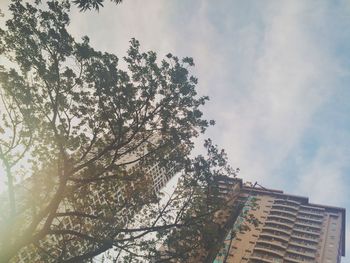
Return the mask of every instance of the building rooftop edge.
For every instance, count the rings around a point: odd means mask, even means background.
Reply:
[[[342,250],[342,256],[345,256],[346,244],[345,246],[346,239],[345,241],[346,235],[346,209],[341,207],[330,206],[319,204],[309,203],[309,198],[307,197],[288,194],[284,193],[283,191],[279,190],[264,188],[260,188],[250,187],[244,186],[242,190],[251,191],[275,195],[285,196],[296,199],[301,201],[302,204],[306,204],[311,206],[323,208],[330,212],[333,210],[333,211],[340,212],[342,217],[341,241],[342,242],[341,246]]]

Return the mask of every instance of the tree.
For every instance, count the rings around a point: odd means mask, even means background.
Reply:
[[[135,245],[142,250],[154,251],[155,242],[141,240],[151,232],[156,232],[164,238],[170,229],[197,224],[209,211],[190,213],[200,202],[217,174],[234,175],[227,165],[224,152],[219,152],[207,141],[209,157],[188,158],[193,145],[192,139],[205,130],[210,123],[202,118],[200,108],[209,98],[197,96],[196,87],[197,79],[189,74],[189,70],[194,64],[191,58],[180,59],[170,54],[158,63],[155,52],[141,52],[139,42],[132,38],[127,55],[123,60],[126,65],[125,71],[118,64],[119,60],[114,54],[98,52],[90,46],[88,36],[77,42],[66,29],[69,24],[69,1],[49,1],[43,9],[39,0],[34,4],[24,3],[20,0],[14,0],[9,7],[13,17],[6,22],[6,29],[0,29],[0,51],[10,62],[0,68],[1,93],[0,160],[6,169],[8,188],[8,199],[1,203],[1,221],[0,258],[1,262],[15,261],[20,253],[27,253],[40,262],[81,262],[113,247],[129,253],[125,257],[136,257],[132,249]],[[154,164],[183,174],[183,183],[165,205],[159,205],[159,196],[150,190],[151,178],[148,167]],[[189,201],[180,193],[195,190],[197,198]],[[145,210],[141,225],[136,222],[140,210]],[[138,257],[155,257],[151,252],[142,252]],[[17,167],[22,162],[27,166]]]
[[[98,11],[100,7],[103,7],[103,4],[104,0],[73,0],[73,3],[76,4],[81,11],[85,11],[89,10],[94,9]],[[118,4],[122,3],[122,0],[111,0],[109,1],[116,3],[114,4]]]
[[[220,180],[231,180],[237,173],[227,165],[227,158],[224,150],[218,151],[209,138],[205,142],[206,156],[198,156],[186,163],[175,191],[167,198],[166,202],[154,209],[143,209],[141,220],[148,230],[157,229],[156,235],[147,236],[144,240],[128,238],[128,242],[123,244],[122,249],[128,252],[120,262],[212,262],[221,247],[221,242],[226,234],[228,226],[232,226],[233,221],[240,213],[241,204],[237,201],[240,191],[231,190],[223,195],[219,187]],[[111,259],[118,260],[123,253],[119,253]],[[146,235],[151,232],[140,232],[140,236]],[[221,213],[226,214],[222,218]],[[231,218],[226,220],[227,215]]]
[[[174,229],[166,229],[166,234],[163,233],[162,245],[163,249],[153,251],[154,255],[153,262],[198,262],[209,263],[213,262],[229,229],[230,229],[241,211],[242,204],[239,200],[241,189],[240,180],[233,179],[239,171],[233,170],[227,164],[227,158],[224,151],[219,152],[216,146],[212,144],[211,140],[206,140],[205,145],[207,152],[207,157],[197,156],[191,163],[190,167],[186,168],[186,174],[190,174],[193,176],[186,176],[182,177],[177,192],[175,190],[175,198],[180,201],[181,221],[183,224],[180,228]]]

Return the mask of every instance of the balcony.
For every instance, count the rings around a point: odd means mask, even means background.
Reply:
[[[270,223],[265,223],[265,225],[261,228],[268,228],[276,230],[282,231],[288,234],[288,236],[293,229],[291,226],[286,226],[282,224],[276,223],[272,223],[268,222]]]
[[[284,255],[284,249],[281,249],[276,247],[272,245],[268,245],[259,243],[257,243],[254,248],[254,251],[259,251],[271,254],[271,255],[283,257]]]
[[[266,222],[277,222],[282,223],[289,226],[293,226],[294,224],[294,219],[288,218],[282,218],[282,219],[278,216],[273,215],[269,215],[267,218]]]
[[[293,230],[293,235],[302,235],[302,236],[314,239],[318,239],[320,235],[316,233],[304,233],[301,231],[294,229]]]
[[[265,225],[261,228],[264,229],[274,231],[276,230],[277,231],[285,233],[286,235],[290,235],[290,234],[292,230],[293,229],[288,229],[282,228],[276,225],[272,226],[274,225]]]
[[[313,251],[311,250],[298,247],[291,246],[287,248],[287,252],[293,254],[301,255],[307,258],[314,259],[315,257],[315,251]]]
[[[270,211],[272,211],[269,213],[274,212],[278,212],[285,213],[289,215],[294,216],[294,217],[297,216],[298,211],[297,210],[293,211],[295,210],[290,211],[285,208],[273,207],[272,207]]]
[[[296,217],[296,215],[292,213],[288,213],[282,212],[278,210],[272,210],[270,211],[270,215],[271,215],[284,219],[294,220],[293,221],[293,223]]]
[[[300,202],[294,200],[288,199],[275,199],[275,203],[290,203],[288,204],[299,206],[300,204]]]
[[[286,241],[288,242],[289,240],[290,235],[275,229],[267,229],[263,228],[261,234],[260,232],[260,236],[270,236],[268,237],[278,238],[279,240]]]
[[[294,229],[295,232],[299,232],[308,234],[320,236],[320,231],[314,229],[309,227],[303,227],[295,226]]]
[[[286,228],[284,229],[289,229],[293,228],[293,224],[291,223],[282,222],[278,220],[268,220],[270,219],[266,220],[265,224],[267,225],[271,225],[273,224]]]
[[[321,229],[322,227],[321,223],[319,222],[315,222],[307,220],[299,219],[298,218],[295,222],[296,225],[306,226],[307,227],[312,227],[317,229]]]
[[[278,240],[282,242],[289,242],[289,236],[281,235],[275,233],[267,232],[261,232],[259,237],[262,237],[271,238],[275,240]]]
[[[272,205],[272,208],[276,208],[280,210],[284,210],[293,212],[297,212],[299,210],[297,206],[293,206],[288,204],[276,204],[276,203]]]
[[[283,261],[283,259],[278,257],[276,257],[262,253],[256,252],[255,252],[251,255],[250,259],[256,262],[276,263],[282,263]]]
[[[266,221],[265,224],[267,226],[273,226],[278,228],[283,229],[289,230],[293,228],[293,225],[291,224],[286,224],[282,222],[278,221]]]
[[[309,222],[304,220],[296,220],[295,224],[293,228],[303,228],[311,229],[309,230],[316,233],[320,233],[322,226],[320,223]]]
[[[323,213],[321,214],[310,213],[309,211],[301,210],[299,210],[299,214],[301,214],[311,218],[319,219],[323,219],[324,218],[324,214]]]
[[[323,216],[324,214],[324,212],[322,211],[316,211],[304,208],[302,208],[298,211],[301,213],[309,214],[312,215],[316,215]]]
[[[315,263],[315,261],[314,257],[310,257],[297,254],[294,254],[294,252],[288,252],[285,257],[284,256],[286,262],[291,262],[302,263],[300,262],[307,263]]]
[[[316,215],[311,216],[303,213],[299,213],[298,216],[298,218],[308,220],[315,222],[323,222],[323,216],[314,216]]]
[[[284,263],[315,263],[315,261],[311,260],[312,261],[308,260],[304,259],[305,260],[300,259],[296,259],[292,257],[285,257]]]
[[[280,241],[274,238],[264,237],[260,236],[258,240],[255,242],[258,244],[264,244],[274,246],[277,248],[284,250],[287,248],[288,244],[287,242]]]
[[[302,239],[292,238],[289,243],[290,245],[297,246],[309,249],[316,250],[317,250],[317,246],[318,242],[317,241],[313,241],[309,242]]]
[[[301,205],[302,210],[303,209],[306,209],[314,211],[324,212],[325,210],[324,208],[311,206],[303,205]]]
[[[308,241],[314,242],[318,242],[319,238],[317,237],[316,237],[309,235],[301,234],[293,232],[292,235],[292,237],[296,237],[296,238]]]

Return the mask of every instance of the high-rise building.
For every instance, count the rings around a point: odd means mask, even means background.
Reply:
[[[242,231],[242,225],[247,224],[246,220],[238,218],[227,235],[223,243],[222,247],[214,261],[216,263],[243,263],[247,262],[252,263],[258,262],[275,263],[299,263],[303,262],[312,263],[337,263],[341,262],[341,257],[345,255],[345,209],[341,208],[309,203],[308,198],[286,194],[281,191],[262,188],[248,187],[244,186],[241,191],[241,200],[246,204],[242,211],[248,210],[260,222],[257,227],[249,225],[250,230]]]

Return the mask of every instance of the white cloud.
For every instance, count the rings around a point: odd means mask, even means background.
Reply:
[[[349,162],[350,160],[348,151],[338,146],[332,147],[321,147],[317,152],[315,156],[311,162],[304,163],[300,169],[301,173],[295,176],[299,183],[295,192],[297,192],[303,195],[311,197],[311,202],[339,206],[339,202],[345,203],[344,197],[347,195],[348,189],[345,183],[346,179],[344,175],[344,170]]]
[[[252,71],[243,77],[247,78],[241,81],[247,85],[246,91],[239,99],[235,98],[235,103],[230,103],[229,97],[212,107],[218,115],[219,124],[225,128],[219,136],[217,131],[216,136],[221,139],[220,144],[227,148],[231,156],[241,167],[244,174],[248,177],[269,184],[269,179],[277,176],[271,174],[274,169],[278,167],[291,150],[298,144],[313,115],[332,92],[331,86],[329,84],[334,76],[334,62],[326,55],[321,53],[318,49],[317,39],[310,39],[305,31],[300,17],[304,10],[303,2],[290,1],[277,4],[277,7],[266,8],[266,13],[263,13],[264,32],[260,44],[261,52],[250,60]],[[224,67],[229,67],[230,63],[238,63],[233,61],[226,61]],[[244,50],[244,46],[238,41],[235,45]],[[227,90],[217,91],[227,93]],[[248,46],[248,50],[252,48]]]
[[[114,52],[120,56],[124,55],[131,37],[135,37],[140,40],[143,49],[152,49],[163,55],[169,52],[182,56],[189,55],[195,58],[196,65],[195,72],[199,79],[200,94],[209,94],[212,99],[206,108],[206,115],[217,120],[218,125],[210,130],[209,135],[221,146],[227,149],[233,165],[241,168],[243,177],[248,180],[257,180],[263,185],[276,188],[293,179],[280,174],[274,174],[275,170],[281,168],[283,162],[298,147],[303,137],[310,127],[314,115],[335,92],[334,81],[341,72],[337,62],[329,52],[319,36],[309,30],[314,27],[327,26],[324,17],[330,9],[325,2],[318,3],[299,1],[267,2],[257,8],[248,5],[243,9],[248,13],[233,12],[242,8],[242,2],[224,2],[234,15],[224,12],[217,20],[222,23],[220,28],[214,22],[212,8],[220,8],[219,4],[208,1],[195,1],[190,4],[184,1],[174,3],[156,0],[147,2],[137,1],[128,1],[117,7],[109,4],[98,13],[74,14],[71,27],[75,35],[79,35],[83,32],[90,36],[93,44],[98,48]],[[332,183],[333,187],[340,185],[341,172],[336,169],[343,164],[339,161],[322,168],[323,170],[336,171],[329,182],[327,177],[322,177],[323,183]],[[312,180],[312,176],[318,172],[310,166],[307,173],[303,173],[305,184]],[[304,193],[316,201],[322,199],[310,193]],[[313,162],[316,168],[319,163],[317,157]]]
[[[312,32],[314,28],[325,34],[333,28],[329,28],[325,16],[331,12],[345,16],[350,13],[350,5],[344,1],[339,3],[335,11],[326,1],[267,1],[260,5],[259,2],[225,1],[219,3],[214,1],[178,1],[174,2],[158,0],[147,1],[141,0],[127,0],[117,7],[107,1],[106,7],[101,9],[99,13],[89,12],[82,14],[75,10],[72,20],[71,29],[75,36],[89,35],[95,48],[116,53],[120,58],[124,55],[131,37],[139,38],[143,50],[155,50],[162,56],[169,52],[182,56],[194,56],[196,64],[195,72],[199,79],[200,94],[209,94],[211,100],[205,111],[208,117],[217,119],[217,125],[209,130],[209,135],[221,146],[227,149],[232,165],[240,167],[244,179],[257,181],[267,187],[277,188],[296,178],[300,181],[297,189],[282,189],[288,192],[309,196],[312,202],[333,203],[345,202],[347,197],[344,184],[343,165],[349,161],[342,157],[346,152],[337,145],[333,147],[323,145],[309,164],[304,160],[300,161],[302,174],[294,178],[287,177],[282,174],[275,174],[276,169],[283,171],[283,163],[300,145],[303,137],[312,124],[314,116],[334,93],[338,92],[335,86],[335,81],[344,71],[327,48],[332,40],[324,41],[325,37]],[[222,15],[212,10],[222,7]],[[328,188],[320,192],[326,184]]]
[[[157,0],[145,2],[140,0],[130,1],[126,1],[117,6],[109,1],[105,0],[105,8],[101,8],[99,12],[93,11],[81,12],[73,6],[73,10],[70,29],[73,35],[78,38],[84,35],[88,35],[93,46],[100,50],[116,53],[120,58],[124,56],[129,46],[129,39],[134,38],[140,40],[144,50],[156,50],[162,54],[170,52],[174,50],[174,40],[171,35],[172,29],[170,23],[164,23],[170,15],[171,10],[168,8],[168,4],[164,1]]]

